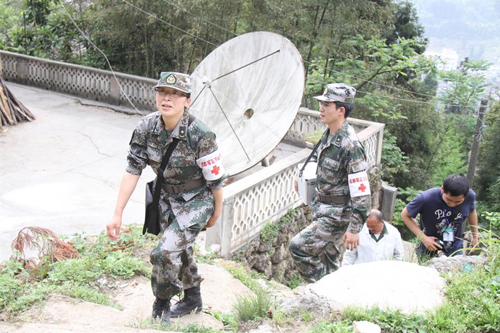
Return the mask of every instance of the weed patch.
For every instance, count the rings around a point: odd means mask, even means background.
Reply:
[[[255,293],[256,293],[262,289],[261,285],[253,279],[265,279],[265,276],[258,273],[252,271],[249,273],[244,267],[239,264],[227,262],[222,262],[222,266],[236,278],[241,281],[241,282]]]
[[[312,333],[352,333],[353,331],[352,325],[346,322],[333,322],[323,321],[313,325],[313,326],[310,331]]]
[[[155,242],[151,237],[141,235],[141,226],[133,226],[129,229],[124,228],[118,241],[111,241],[102,233],[96,237],[89,237],[84,234],[75,234],[70,244],[78,253],[78,258],[52,262],[42,259],[36,269],[25,269],[23,263],[13,259],[5,261],[0,269],[0,311],[9,316],[14,316],[47,298],[49,294],[56,293],[104,305],[116,307],[108,295],[103,293],[107,286],[101,281],[111,281],[119,279],[128,279],[136,275],[150,276],[150,266],[144,261],[133,257],[132,253],[139,247],[152,247]]]
[[[235,316],[240,323],[259,320],[270,317],[272,312],[272,303],[271,299],[266,291],[262,289],[257,291],[255,296],[238,296],[237,301],[233,309]]]

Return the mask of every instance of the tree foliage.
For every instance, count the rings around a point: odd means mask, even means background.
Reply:
[[[478,176],[475,182],[477,189],[479,199],[482,200],[494,211],[500,212],[500,125],[500,104],[498,101],[489,111],[486,116],[485,122],[486,126],[480,150],[478,169]]]
[[[159,1],[137,0],[54,1],[48,0],[24,0],[16,2],[0,0],[0,48],[12,51],[110,70],[103,51],[115,71],[155,78],[159,71],[170,70],[190,73],[217,46],[238,35],[254,31],[270,31],[278,33],[289,39],[301,53],[306,69],[306,92],[303,102],[304,106],[317,110],[317,105],[311,97],[321,93],[326,83],[345,82],[357,88],[356,105],[352,117],[386,123],[386,131],[383,154],[383,178],[398,187],[419,190],[432,186],[448,174],[464,170],[474,128],[475,106],[487,86],[482,72],[489,67],[486,62],[474,61],[465,62],[459,71],[438,72],[435,62],[422,56],[427,43],[413,3],[407,1],[385,0],[302,0],[296,1],[274,0],[185,0]],[[447,82],[448,86],[440,100],[436,95],[439,80]],[[448,106],[446,116],[435,106],[438,100]]]
[[[441,79],[446,85],[440,99],[444,103],[446,112],[451,113],[464,115],[465,114],[473,114],[477,109],[481,96],[483,96],[486,88],[490,86],[485,77],[485,73],[492,64],[482,60],[474,61],[465,59],[457,70],[443,71],[439,72]]]

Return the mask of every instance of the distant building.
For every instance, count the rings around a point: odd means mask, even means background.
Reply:
[[[450,71],[457,70],[459,66],[459,55],[454,49],[450,48],[443,48],[441,52],[434,52],[430,51],[423,54],[427,57],[437,59],[437,68],[442,71]],[[447,89],[449,84],[440,80],[439,79],[436,94],[438,96],[442,96],[443,91]],[[435,110],[440,110],[442,106],[442,102],[438,102]]]
[[[448,71],[452,70],[456,70],[459,65],[459,56],[457,52],[453,49],[449,48],[443,48],[441,52],[434,52],[430,51],[423,54],[429,58],[438,58],[442,61],[439,61],[437,66],[439,70]]]

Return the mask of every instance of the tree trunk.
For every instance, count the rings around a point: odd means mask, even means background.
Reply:
[[[326,1],[322,12],[321,17],[318,23],[317,22],[320,6],[319,8],[319,4],[316,8],[316,9],[313,32],[307,57],[306,61],[305,76],[305,81],[307,81],[308,72],[309,68],[309,64],[312,56],[312,52],[318,33],[319,29],[320,29],[323,22],[327,7],[328,7],[329,1],[330,0]]]
[[[475,172],[479,150],[480,139],[481,129],[484,123],[483,121],[487,110],[487,99],[483,99],[479,108],[477,121],[476,125],[476,129],[474,135],[473,142],[470,155],[467,177],[469,181],[471,189],[473,188],[473,184]]]

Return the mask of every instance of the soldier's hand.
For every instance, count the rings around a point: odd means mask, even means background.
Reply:
[[[422,242],[427,249],[428,250],[433,252],[438,250],[443,248],[437,243],[434,241],[438,239],[437,238],[433,236],[428,236],[424,234],[423,234],[422,238]]]
[[[220,212],[216,211],[215,210],[213,214],[210,218],[204,228],[206,229],[207,228],[213,227],[216,223],[221,214]]]
[[[122,222],[122,220],[121,216],[114,215],[111,221],[111,222],[106,225],[106,233],[107,235],[110,239],[114,240],[118,239]]]
[[[294,188],[297,193],[298,193],[298,179],[297,175],[294,179]]]
[[[350,232],[346,232],[343,237],[343,240],[348,250],[353,250],[357,248],[359,244],[359,234],[354,234]]]

